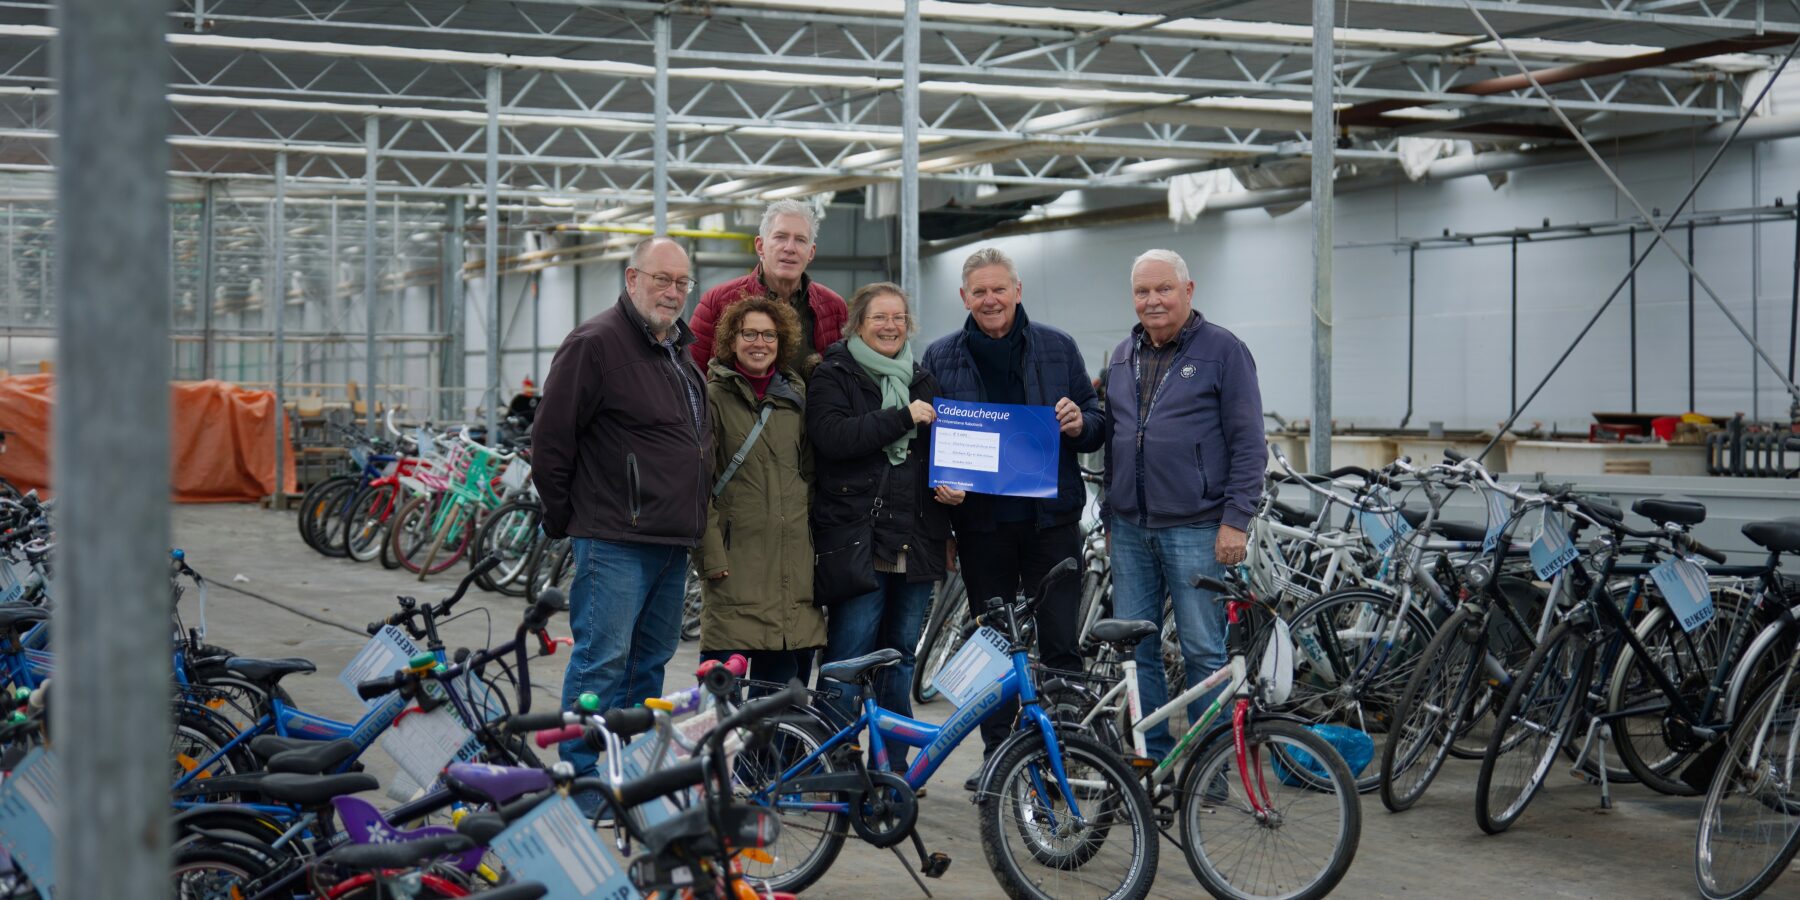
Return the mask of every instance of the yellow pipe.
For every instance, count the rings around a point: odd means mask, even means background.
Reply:
[[[555,226],[554,230],[561,232],[572,231],[598,233],[617,233],[649,236],[655,233],[651,226],[631,225],[583,224],[562,224]],[[749,244],[753,242],[757,235],[749,233],[678,228],[670,228],[667,232],[669,236],[696,239],[734,240]]]

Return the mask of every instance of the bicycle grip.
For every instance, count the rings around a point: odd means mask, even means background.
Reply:
[[[1466,455],[1453,448],[1447,447],[1444,450],[1444,455],[1447,460],[1453,463],[1461,463],[1469,459]]]
[[[370,679],[357,683],[357,693],[362,700],[372,700],[394,691],[400,690],[408,680],[407,676],[403,673],[390,676]]]
[[[1687,550],[1691,553],[1700,555],[1718,564],[1724,565],[1728,562],[1725,554],[1706,545],[1690,536],[1686,540]]]
[[[1217,579],[1204,575],[1196,575],[1189,581],[1192,586],[1224,595],[1230,595],[1232,592],[1229,586]]]
[[[511,733],[557,729],[564,727],[566,721],[561,710],[553,710],[544,712],[517,714],[508,718],[504,728]]]
[[[541,748],[547,749],[552,746],[568,741],[580,739],[584,733],[585,727],[578,724],[564,726],[560,728],[541,730],[537,731],[534,737],[535,743]]]
[[[621,809],[629,809],[652,799],[674,793],[699,784],[704,778],[708,761],[702,757],[676,762],[642,777],[618,786],[612,790],[615,807]]]
[[[644,706],[609,710],[604,714],[603,718],[608,731],[624,740],[629,739],[652,729],[655,723],[654,711]]]

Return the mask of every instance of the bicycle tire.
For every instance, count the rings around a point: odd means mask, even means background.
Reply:
[[[1049,747],[1041,734],[1017,742],[994,762],[988,787],[979,799],[980,834],[983,852],[1003,891],[1014,900],[1060,900],[1077,896],[1066,881],[1049,887],[1039,883],[1073,870],[1087,884],[1101,886],[1105,900],[1137,900],[1148,894],[1156,874],[1159,846],[1152,806],[1137,776],[1110,750],[1084,736],[1064,732],[1056,735],[1070,786],[1081,784],[1076,800],[1083,811],[1082,821],[1046,829],[1050,816],[1068,817],[1068,798],[1056,799]],[[1119,837],[1133,843],[1118,877],[1097,876],[1094,870],[1098,855]],[[1009,852],[1016,837],[1024,846],[1020,854]],[[1040,801],[1052,804],[1051,810],[1025,806]],[[1007,822],[1005,813],[1017,810],[1019,821]],[[1029,871],[1022,866],[1021,855],[1034,864]],[[1088,787],[1095,778],[1104,779],[1099,788]],[[1027,818],[1034,811],[1040,818]]]
[[[742,857],[745,878],[770,890],[798,894],[813,885],[828,872],[842,851],[849,833],[848,818],[841,814],[783,807],[775,810],[782,824],[776,843],[767,849],[772,862],[762,863]],[[799,719],[776,721],[769,745],[753,753],[740,753],[734,765],[734,790],[741,800],[767,787],[779,773],[773,769],[787,770],[818,749],[827,737],[818,726]],[[820,835],[819,843],[802,855],[783,852],[788,837],[795,833]],[[821,754],[812,766],[801,772],[800,776],[823,775],[840,771],[828,754]],[[783,760],[756,770],[749,768],[759,763],[759,754],[782,747],[783,736],[793,744],[783,750]],[[772,868],[786,858],[799,859],[795,866],[777,873]],[[783,794],[786,802],[805,802],[799,795]],[[821,803],[841,799],[838,795],[820,796]]]
[[[932,682],[936,675],[949,660],[961,644],[962,625],[966,619],[967,591],[959,573],[951,573],[950,577],[939,583],[923,638],[916,652],[911,687],[914,704],[928,704],[937,700],[939,695]]]
[[[202,900],[224,896],[247,896],[252,893],[240,886],[252,884],[274,872],[280,862],[247,847],[209,839],[185,842],[174,848],[171,871],[173,892],[171,896],[180,900]]]
[[[342,558],[346,556],[346,551],[341,541],[344,531],[344,520],[359,489],[359,480],[352,478],[347,479],[320,493],[315,499],[316,513],[312,519],[313,546],[316,551],[330,558]]]
[[[1547,593],[1532,582],[1513,576],[1502,576],[1494,580],[1498,596],[1489,606],[1486,632],[1488,649],[1508,673],[1515,676],[1525,666],[1536,646],[1533,627],[1540,619]],[[1449,750],[1450,757],[1478,762],[1484,756],[1492,726],[1493,714],[1504,702],[1507,686],[1488,683],[1488,679],[1481,679],[1467,699],[1470,708],[1463,713],[1461,726]],[[1622,782],[1630,779],[1630,774],[1620,766],[1609,766],[1609,778]]]
[[[1800,765],[1794,754],[1800,723],[1800,681],[1791,675],[1773,682],[1750,703],[1728,742],[1725,757],[1711,779],[1696,836],[1695,878],[1701,894],[1709,900],[1737,900],[1754,897],[1766,890],[1786,869],[1800,847],[1800,796],[1785,773]],[[1742,839],[1764,834],[1775,839],[1748,848]]]
[[[1279,709],[1312,724],[1341,724],[1365,732],[1375,744],[1375,753],[1380,755],[1392,728],[1394,710],[1430,639],[1438,630],[1416,604],[1408,610],[1393,646],[1385,648],[1386,658],[1364,673],[1367,661],[1383,651],[1375,645],[1384,639],[1401,602],[1397,596],[1370,590],[1352,589],[1324,595],[1295,613],[1288,625],[1296,647],[1293,692]],[[1380,784],[1380,768],[1357,775],[1358,790],[1365,792],[1376,790]]]
[[[566,539],[550,543],[540,558],[544,562],[543,573],[543,581],[539,582],[534,575],[533,587],[528,588],[528,601],[535,604],[538,595],[543,590],[553,588],[560,590],[566,590],[573,567],[573,547]]]
[[[475,537],[472,551],[468,555],[471,565],[492,555],[501,555],[502,562],[492,572],[477,576],[477,583],[482,589],[510,596],[523,596],[526,591],[524,581],[529,573],[529,565],[539,540],[539,524],[543,512],[535,500],[515,499],[502,504],[482,524]]]
[[[1615,749],[1622,763],[1637,780],[1656,791],[1673,796],[1697,796],[1702,792],[1676,775],[1700,748],[1672,746],[1663,719],[1668,706],[1667,698],[1646,669],[1647,661],[1626,643],[1606,687],[1606,707],[1609,714],[1628,709],[1652,709],[1649,714],[1611,719]],[[1753,614],[1750,597],[1732,590],[1727,601],[1724,591],[1714,590],[1715,619],[1691,632],[1683,631],[1665,606],[1658,605],[1637,625],[1638,637],[1690,705],[1697,708],[1718,669],[1736,662],[1725,657],[1741,653],[1743,648],[1724,648],[1738,616]],[[1714,721],[1724,721],[1715,709]]]
[[[325,495],[342,489],[343,485],[354,483],[354,479],[348,474],[331,478],[312,486],[303,497],[297,518],[297,525],[303,542],[317,552],[325,553],[319,542],[320,522],[327,516],[329,505],[324,499]]]
[[[1441,769],[1463,724],[1462,718],[1472,711],[1467,697],[1475,690],[1485,649],[1486,624],[1478,610],[1465,606],[1451,616],[1425,648],[1423,664],[1416,667],[1394,712],[1397,737],[1384,743],[1379,768],[1381,802],[1391,812],[1402,812],[1412,807],[1423,795]]]
[[[541,590],[551,583],[554,570],[572,550],[567,539],[549,539],[541,544],[531,565],[531,570],[526,589],[526,601],[535,604]]]
[[[365,487],[351,500],[349,510],[343,519],[342,541],[348,558],[358,562],[368,562],[379,556],[381,543],[386,539],[388,527],[393,520],[399,488],[395,483]]]
[[[1244,738],[1247,758],[1258,759],[1256,781],[1280,816],[1273,827],[1255,816],[1244,795],[1242,775],[1231,770],[1238,752],[1231,730],[1221,732],[1186,762],[1178,791],[1183,852],[1194,875],[1213,897],[1249,900],[1280,897],[1289,900],[1316,900],[1329,894],[1348,871],[1360,844],[1360,803],[1354,775],[1330,743],[1309,728],[1287,720],[1261,719],[1246,724]],[[1238,854],[1251,864],[1228,874],[1206,851],[1209,833],[1217,833],[1234,821],[1248,822],[1250,836],[1233,846],[1246,846],[1251,839],[1265,838],[1266,851]],[[1333,833],[1329,848],[1310,854],[1319,860],[1271,864],[1270,856],[1297,850],[1313,829],[1296,826],[1321,822],[1318,833]],[[1274,876],[1277,871],[1298,875],[1289,883],[1263,885],[1253,889],[1246,881],[1260,875]],[[1324,775],[1301,761],[1300,751],[1325,768]],[[1328,822],[1335,806],[1336,830]],[[1317,812],[1298,817],[1294,810]],[[1267,755],[1249,748],[1267,749]]]
[[[1558,624],[1535,652],[1503,703],[1477,778],[1475,813],[1478,825],[1488,834],[1497,834],[1509,828],[1526,809],[1554,765],[1569,734],[1576,707],[1590,684],[1593,661],[1584,633],[1576,631],[1572,622]],[[1522,726],[1529,735],[1520,741],[1508,733]]]

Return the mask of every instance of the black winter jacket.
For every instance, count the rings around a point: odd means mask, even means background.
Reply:
[[[883,409],[879,385],[854,359],[845,342],[830,345],[808,382],[807,430],[814,447],[815,485],[812,517],[815,534],[863,521],[869,514],[883,468],[890,468],[884,447],[909,430],[914,433],[906,461],[889,472],[876,522],[874,549],[876,557],[891,562],[904,552],[908,582],[938,581],[944,577],[950,524],[946,508],[935,500],[927,482],[930,453],[930,429],[914,426],[909,410]],[[911,392],[912,399],[932,402],[937,386],[929,374],[915,364]]]

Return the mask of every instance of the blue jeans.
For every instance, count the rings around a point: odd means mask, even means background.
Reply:
[[[1225,567],[1216,561],[1215,546],[1219,529],[1218,524],[1144,528],[1115,516],[1111,530],[1111,555],[1114,616],[1127,620],[1137,619],[1161,623],[1164,596],[1172,595],[1174,616],[1185,668],[1185,691],[1228,663],[1225,641],[1227,614],[1216,593],[1191,586],[1190,579],[1198,573],[1223,580]],[[1141,709],[1146,716],[1169,702],[1159,640],[1155,635],[1137,644],[1135,653]],[[1174,747],[1166,721],[1145,735],[1150,756],[1161,759]],[[1196,723],[1217,693],[1217,689],[1189,704],[1188,721]]]
[[[874,682],[876,703],[886,710],[911,716],[911,684],[917,646],[921,636],[927,603],[933,586],[930,582],[909,583],[904,574],[877,573],[878,587],[872,592],[830,606],[827,612],[827,644],[822,658],[825,664],[855,658],[887,647],[901,651],[903,661],[876,674]],[[848,723],[861,714],[859,687],[853,684],[846,685],[820,677],[820,691],[841,690],[841,695],[831,703]]]
[[[597,693],[602,709],[625,707],[663,694],[664,667],[678,645],[689,553],[688,547],[614,542],[588,538],[572,538],[574,571],[568,595],[570,625],[575,643],[565,673],[561,703],[570,709],[583,691]],[[596,775],[597,753],[576,740],[560,745],[561,758],[575,767],[578,776]],[[599,796],[576,798],[588,813]]]

